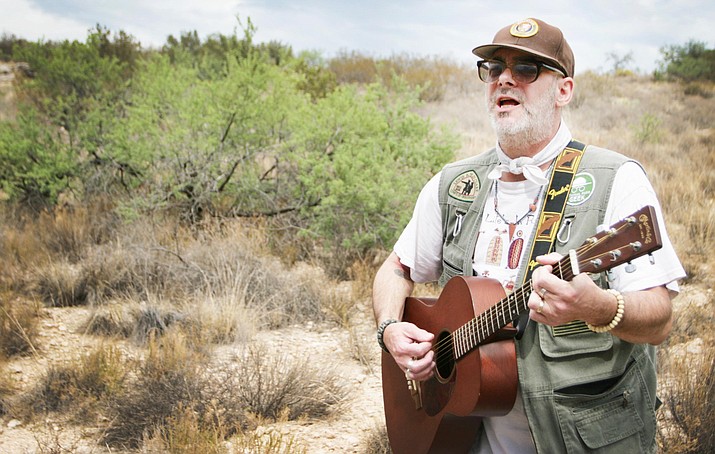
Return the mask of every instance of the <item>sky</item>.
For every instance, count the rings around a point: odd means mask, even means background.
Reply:
[[[89,30],[100,24],[115,33],[121,30],[131,35],[145,47],[161,47],[169,35],[180,36],[182,32],[196,31],[203,40],[211,34],[242,35],[242,26],[249,18],[256,28],[254,40],[258,42],[278,41],[291,46],[295,54],[303,50],[316,51],[329,58],[340,52],[356,51],[374,57],[387,57],[398,54],[419,57],[444,57],[459,63],[475,64],[478,59],[470,53],[475,46],[489,43],[500,28],[527,17],[535,17],[561,28],[574,52],[576,61],[576,74],[585,70],[606,71],[613,69],[614,62],[630,55],[632,59],[626,68],[649,74],[657,68],[663,46],[684,44],[691,40],[705,42],[709,48],[715,47],[715,3],[711,0],[553,0],[509,1],[463,0],[127,0],[0,0],[0,33],[35,41],[86,40]]]

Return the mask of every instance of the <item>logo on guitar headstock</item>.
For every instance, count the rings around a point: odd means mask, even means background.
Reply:
[[[649,244],[653,241],[653,237],[651,224],[648,215],[644,213],[639,216],[639,228],[642,240],[645,244]]]

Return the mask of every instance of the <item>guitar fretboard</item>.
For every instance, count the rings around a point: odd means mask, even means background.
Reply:
[[[473,350],[490,337],[517,318],[520,314],[528,310],[528,300],[533,287],[530,279],[509,295],[476,317],[457,329],[451,334],[455,360],[459,359]],[[567,256],[554,265],[553,273],[566,280],[570,280],[573,276],[569,257]]]

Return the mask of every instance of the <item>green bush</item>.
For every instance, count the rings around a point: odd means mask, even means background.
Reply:
[[[663,59],[660,65],[662,72],[669,77],[687,82],[698,81],[715,81],[715,49],[708,49],[706,43],[692,40],[683,45],[672,45],[663,47],[660,49]]]

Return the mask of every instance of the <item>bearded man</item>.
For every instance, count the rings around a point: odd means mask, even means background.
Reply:
[[[685,273],[665,232],[657,196],[640,164],[618,153],[575,141],[562,118],[562,111],[574,97],[574,55],[560,29],[531,17],[500,29],[491,43],[475,47],[479,78],[487,84],[486,103],[497,141],[495,149],[446,166],[426,184],[418,197],[413,216],[374,279],[373,306],[380,344],[410,381],[423,382],[435,375],[434,333],[403,319],[406,298],[412,294],[415,283],[438,282],[444,286],[454,276],[485,276],[500,282],[507,295],[530,277],[532,290],[528,298],[528,323],[518,323],[522,332],[515,342],[518,385],[514,407],[503,416],[484,417],[471,450],[479,453],[580,452],[654,452],[657,410],[655,347],[669,335],[672,323],[672,300]],[[591,236],[647,205],[654,206],[664,246],[649,257],[642,257],[599,274],[581,273],[569,281],[554,273],[554,264]],[[530,255],[543,229],[544,205],[564,190],[569,194],[559,209],[547,253]],[[550,187],[559,164],[569,154],[578,156],[568,187]]]

